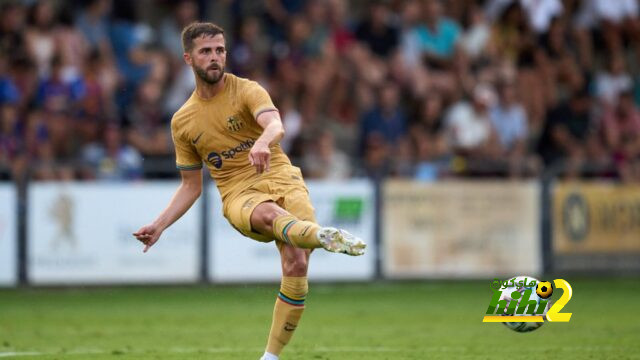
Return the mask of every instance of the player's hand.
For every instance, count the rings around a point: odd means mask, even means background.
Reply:
[[[133,234],[137,239],[145,245],[143,252],[147,252],[151,246],[157,242],[160,237],[162,230],[157,226],[152,224],[144,226],[134,233]]]
[[[271,153],[268,144],[258,141],[257,140],[252,147],[249,154],[249,160],[252,166],[256,167],[257,173],[261,174],[262,173],[270,170],[270,157]]]

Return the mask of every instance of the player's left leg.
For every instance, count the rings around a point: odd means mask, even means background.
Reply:
[[[277,242],[278,248],[280,252],[283,278],[282,276],[280,291],[277,297],[274,309],[271,328],[265,353],[260,360],[277,360],[282,350],[288,343],[293,335],[304,310],[304,303],[308,290],[307,272],[309,257],[311,250],[297,248],[285,243]]]
[[[363,254],[366,246],[364,242],[360,239],[343,230],[330,227],[321,227],[317,223],[310,221],[302,220],[286,211],[273,201],[268,201],[258,204],[251,214],[250,219],[251,228],[262,234],[274,236],[279,241],[297,248],[305,248],[309,249],[318,248],[323,248],[328,251],[348,254],[357,256]]]

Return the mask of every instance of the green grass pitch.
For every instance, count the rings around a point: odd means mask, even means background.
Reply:
[[[299,328],[281,358],[313,360],[447,359],[640,359],[640,279],[573,279],[565,277],[572,285],[574,296],[562,312],[573,312],[570,323],[549,323],[532,333],[517,334],[498,323],[481,323],[490,299],[489,281],[447,282],[443,281],[330,285],[326,284],[311,284],[306,310]],[[19,359],[259,359],[266,341],[277,285],[249,285],[243,286],[154,287],[70,289],[0,289],[0,359]]]

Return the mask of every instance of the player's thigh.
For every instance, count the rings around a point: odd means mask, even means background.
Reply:
[[[272,236],[264,235],[258,232],[252,227],[251,220],[251,216],[255,209],[261,204],[267,202],[281,202],[282,200],[280,196],[258,192],[248,191],[231,198],[224,201],[223,208],[224,216],[235,229],[242,234],[255,240],[263,242],[269,242],[274,240]]]
[[[312,205],[308,190],[304,182],[300,181],[301,182],[283,185],[282,192],[284,200],[283,203],[283,208],[296,217],[301,220],[316,222],[315,211],[314,207]]]

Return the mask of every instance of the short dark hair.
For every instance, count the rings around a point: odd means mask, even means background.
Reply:
[[[182,42],[183,48],[185,52],[190,52],[193,48],[193,40],[203,35],[205,35],[213,37],[219,34],[224,34],[224,30],[219,26],[215,24],[208,22],[193,22],[185,27],[182,32]]]

